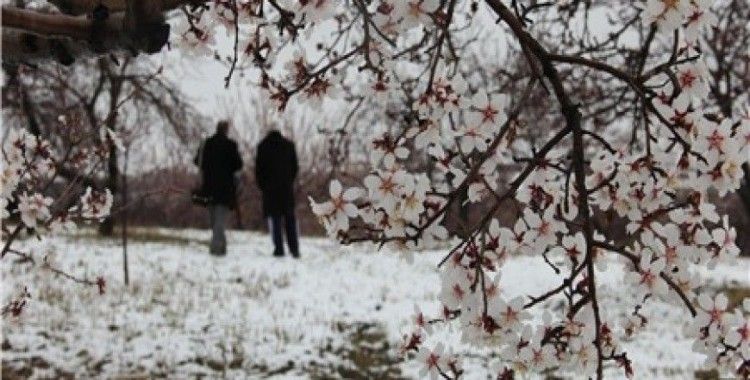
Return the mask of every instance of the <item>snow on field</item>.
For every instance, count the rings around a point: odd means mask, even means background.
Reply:
[[[26,240],[19,245],[40,257],[49,252],[56,252],[56,264],[70,273],[91,278],[101,275],[107,279],[107,293],[102,295],[26,263],[2,262],[3,302],[21,285],[27,285],[32,295],[29,306],[18,319],[3,321],[3,378],[154,378],[417,378],[416,364],[398,357],[399,337],[406,331],[415,303],[429,313],[437,310],[438,283],[436,265],[445,252],[418,253],[412,264],[389,252],[376,252],[368,246],[341,247],[325,239],[303,239],[303,259],[273,259],[268,237],[256,233],[232,232],[228,257],[218,258],[206,255],[207,232],[156,230],[140,230],[129,244],[131,287],[122,286],[122,251],[118,241],[99,238],[90,233],[44,241]],[[645,312],[653,324],[640,336],[644,339],[624,344],[635,363],[636,378],[686,378],[701,365],[702,357],[690,351],[690,342],[682,338],[680,333],[687,320],[680,307],[652,302]],[[537,295],[558,282],[550,268],[539,259],[519,256],[506,263],[502,276],[507,294]],[[621,267],[613,262],[599,277],[608,310],[624,314],[632,298],[622,283]],[[750,261],[741,260],[733,266],[721,266],[711,273],[710,288],[750,288]],[[489,363],[487,353],[465,346],[453,336],[454,350],[469,355],[464,364],[470,379],[487,379]],[[612,368],[608,377],[619,377],[622,373]],[[545,307],[559,307],[554,301]]]

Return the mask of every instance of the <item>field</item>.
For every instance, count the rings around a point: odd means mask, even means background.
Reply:
[[[368,246],[341,247],[325,239],[302,239],[302,260],[272,258],[270,239],[261,233],[231,232],[229,255],[219,259],[206,254],[207,231],[145,229],[136,231],[129,244],[131,287],[122,286],[122,249],[118,240],[103,239],[89,232],[42,241],[28,239],[18,244],[38,257],[37,264],[15,262],[14,256],[2,261],[3,301],[25,284],[33,296],[19,318],[5,318],[2,341],[2,378],[108,378],[131,379],[164,378],[417,378],[417,365],[397,353],[401,335],[406,332],[415,303],[428,313],[437,310],[438,277],[436,264],[445,252],[419,252],[411,264],[392,252],[377,252]],[[652,322],[639,340],[624,343],[635,364],[636,378],[692,378],[703,362],[701,356],[691,352],[691,342],[681,337],[681,330],[688,321],[678,306],[652,302],[645,312]],[[510,294],[538,294],[558,280],[541,259],[528,257],[512,258],[503,270],[504,291]],[[729,289],[733,298],[739,298],[750,290],[750,261],[741,259],[734,265],[721,266],[707,274],[710,289]],[[622,286],[622,266],[613,261],[600,276],[608,314],[627,312],[630,292]],[[493,355],[462,344],[455,336],[453,349],[466,355],[464,366],[470,379],[487,379]],[[53,251],[55,265],[76,276],[106,277],[106,294],[61,278],[40,267],[41,256]],[[614,368],[608,369],[609,379],[622,375]],[[554,300],[544,306],[554,310]]]

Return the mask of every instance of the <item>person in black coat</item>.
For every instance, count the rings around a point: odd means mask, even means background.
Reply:
[[[298,171],[298,163],[294,145],[291,141],[283,137],[279,131],[271,130],[258,146],[255,171],[256,181],[262,193],[264,217],[268,219],[275,248],[273,255],[279,257],[284,255],[282,228],[286,231],[287,244],[293,257],[299,258],[298,236],[294,209],[295,205],[293,185]]]
[[[195,164],[200,167],[202,175],[202,187],[199,195],[207,198],[212,234],[210,249],[210,254],[221,255],[226,254],[226,242],[225,229],[229,211],[237,206],[236,201],[237,183],[235,173],[241,169],[242,161],[236,142],[228,138],[229,121],[220,121],[217,125],[216,133],[204,141],[195,159]]]

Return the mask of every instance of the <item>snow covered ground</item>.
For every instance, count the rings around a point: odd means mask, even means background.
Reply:
[[[122,286],[122,252],[118,241],[99,238],[90,233],[44,241],[29,239],[19,244],[37,257],[56,251],[56,264],[72,274],[93,278],[102,274],[107,280],[107,292],[103,295],[26,263],[18,264],[9,257],[2,261],[3,302],[21,285],[27,285],[33,297],[20,318],[4,320],[2,351],[3,378],[194,378],[417,378],[416,365],[399,357],[396,349],[417,303],[428,313],[437,310],[438,283],[436,265],[445,252],[419,253],[412,264],[389,252],[376,252],[366,246],[341,247],[325,239],[304,239],[302,260],[270,258],[271,244],[266,235],[232,231],[228,257],[216,258],[206,254],[207,231],[140,230],[129,246],[131,287]],[[646,311],[652,322],[640,340],[625,343],[630,357],[634,360],[637,378],[691,378],[703,359],[690,351],[690,342],[681,337],[680,330],[688,321],[678,307],[654,302]],[[538,258],[521,257],[512,259],[502,271],[507,294],[540,294],[546,287],[557,283],[550,269]],[[750,261],[740,259],[735,266],[721,266],[711,273],[710,288],[750,289]],[[630,295],[622,284],[621,267],[612,265],[598,277],[606,288],[604,304],[625,305]],[[469,354],[464,366],[470,379],[487,379],[489,363],[486,354],[463,345],[456,338],[454,350]],[[620,376],[621,372],[610,371],[611,376]]]

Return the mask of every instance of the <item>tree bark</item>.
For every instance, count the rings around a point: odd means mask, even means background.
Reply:
[[[111,12],[124,12],[127,8],[128,0],[48,0],[48,2],[53,4],[64,13],[72,15],[81,15],[89,13],[101,5],[107,8]],[[198,4],[206,1],[174,0],[150,0],[149,2],[155,5],[158,5],[158,9],[162,12],[174,9],[180,6],[188,4]]]
[[[715,82],[720,82],[722,77],[726,79],[726,87],[725,92],[721,90],[720,86],[717,85],[713,87],[713,93],[717,100],[722,115],[727,118],[732,118],[733,110],[733,97],[731,93],[731,80],[732,76],[728,74],[726,70],[730,70],[730,68],[720,68],[719,72],[714,78]],[[742,165],[743,175],[740,186],[737,193],[743,205],[745,215],[750,217],[750,165],[746,163]],[[736,239],[741,253],[746,255],[747,248],[747,239]]]
[[[111,191],[113,198],[113,203],[116,204],[116,195],[118,192],[118,180],[119,174],[117,149],[113,142],[108,142],[109,152],[107,170],[107,188]],[[100,234],[104,236],[112,236],[114,232],[114,219],[112,216],[108,216],[101,222],[99,230]]]
[[[116,204],[118,189],[119,173],[117,147],[112,140],[108,138],[108,148],[109,152],[107,166],[107,188],[111,191],[113,198],[113,202]],[[110,111],[107,118],[105,127],[112,131],[116,131],[117,125],[117,110],[119,97],[122,87],[122,80],[113,73],[110,77],[110,90],[109,107]],[[100,225],[100,233],[105,236],[112,236],[114,232],[114,217],[108,216]],[[106,62],[101,64],[106,66]]]
[[[165,23],[163,14],[162,3],[145,0],[127,0],[125,10],[113,12],[106,7],[86,15],[49,14],[8,6],[2,6],[3,62],[20,63],[43,60],[56,60],[64,64],[70,64],[78,57],[102,55],[111,52],[126,51],[136,54],[140,52],[153,53],[160,51],[169,38],[169,24]]]
[[[742,167],[744,173],[744,177],[741,183],[740,190],[739,188],[738,193],[745,206],[745,212],[750,216],[750,166],[746,162]]]

